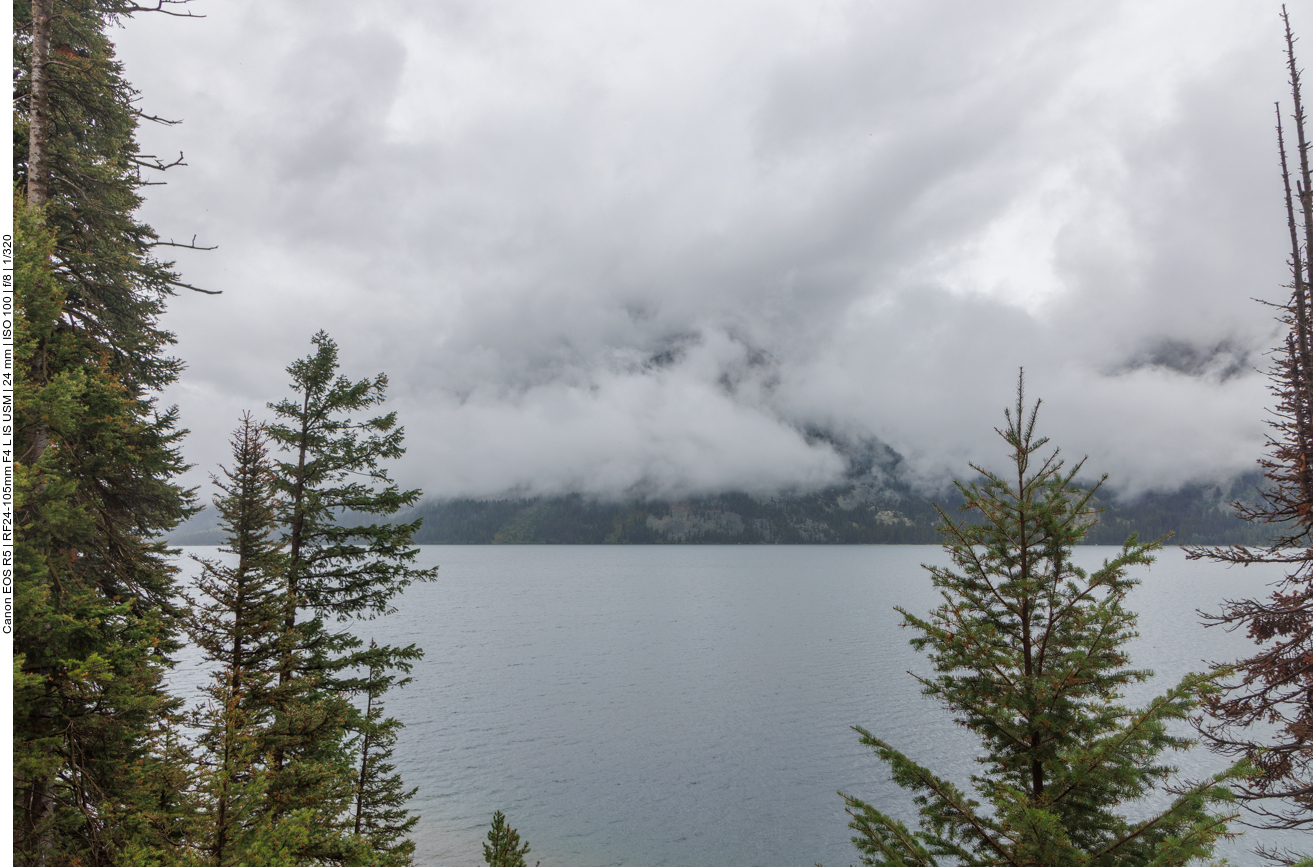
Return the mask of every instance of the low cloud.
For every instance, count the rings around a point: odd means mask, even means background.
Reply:
[[[398,476],[436,496],[578,491],[601,496],[810,489],[842,477],[844,459],[808,430],[879,439],[904,455],[910,476],[929,487],[1002,454],[993,434],[1022,367],[1054,441],[1129,492],[1252,469],[1264,441],[1264,352],[1280,338],[1268,310],[1250,300],[1284,293],[1283,223],[1270,105],[1284,93],[1279,20],[1246,2],[1059,4],[670,3],[623,8],[610,4],[258,2],[204,3],[205,20],[182,22],[144,15],[120,33],[121,56],[148,109],[186,122],[143,132],[147,151],[186,151],[190,167],[152,191],[143,215],[165,236],[196,234],[221,248],[179,262],[189,281],[225,294],[176,298],[167,319],[190,369],[167,397],[181,405],[197,474],[222,459],[236,412],[283,396],[286,366],[322,327],[338,340],[349,376],[388,372],[411,447]],[[1313,25],[1313,4],[1292,3],[1295,23]]]

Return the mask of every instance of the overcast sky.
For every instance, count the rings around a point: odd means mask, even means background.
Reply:
[[[1031,394],[1044,398],[1041,429],[1125,491],[1167,487],[1251,469],[1263,446],[1266,350],[1278,340],[1271,313],[1252,298],[1281,299],[1288,279],[1272,103],[1287,100],[1278,3],[1255,0],[1171,0],[1083,3],[941,0],[643,0],[428,0],[424,2],[194,0],[202,21],[140,15],[115,36],[145,110],[184,121],[141,131],[145,151],[188,159],[150,193],[143,215],[164,237],[219,245],[215,252],[178,255],[185,278],[222,296],[180,295],[165,319],[189,368],[165,399],[181,406],[197,482],[221,459],[238,414],[287,394],[285,369],[321,327],[338,341],[348,376],[387,372],[410,449],[395,475],[434,496],[561,492],[690,494],[732,488],[764,492],[820,486],[843,470],[837,454],[803,435],[810,428],[889,443],[922,481],[964,474],[966,460],[999,461],[998,425],[1023,365]],[[1313,34],[1313,1],[1288,3],[1297,28]]]

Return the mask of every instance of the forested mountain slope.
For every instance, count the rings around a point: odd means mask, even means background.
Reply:
[[[927,496],[904,485],[863,480],[804,495],[760,496],[737,492],[674,501],[661,499],[604,500],[576,494],[555,497],[429,500],[400,518],[404,520],[424,519],[415,541],[421,544],[937,544],[937,503],[954,518],[961,497],[952,489]],[[1149,540],[1171,535],[1168,544],[1252,544],[1263,540],[1261,529],[1237,520],[1229,504],[1253,497],[1257,477],[1246,477],[1223,484],[1192,484],[1171,492],[1151,492],[1123,502],[1108,496],[1101,501],[1102,516],[1086,537],[1087,544],[1122,544],[1132,531]],[[218,537],[205,514],[174,533],[172,544],[197,545],[216,544]]]
[[[426,503],[414,512],[425,521],[416,541],[425,544],[591,544],[614,543],[659,544],[699,543],[710,544],[936,544],[937,503],[955,518],[959,498],[955,491],[931,497],[907,491],[873,490],[851,484],[801,496],[754,497],[740,492],[680,501],[605,502],[576,495],[554,498],[443,501]],[[1261,541],[1261,532],[1237,519],[1228,504],[1253,488],[1242,481],[1225,486],[1192,485],[1172,493],[1150,493],[1127,503],[1103,502],[1104,514],[1085,539],[1090,544],[1121,544],[1133,531],[1150,540],[1170,535],[1170,544],[1224,544]]]

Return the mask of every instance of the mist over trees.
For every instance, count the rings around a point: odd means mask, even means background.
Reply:
[[[484,500],[462,499],[422,503],[405,516],[424,520],[415,540],[422,544],[931,544],[938,541],[936,504],[951,509],[960,501],[956,491],[925,494],[904,485],[883,483],[879,486],[847,485],[799,495],[758,496],[735,491],[674,501],[648,499],[625,501],[595,500],[578,494],[556,497]],[[1254,478],[1242,478],[1228,484],[1195,484],[1177,491],[1146,494],[1128,503],[1100,496],[1096,502],[1101,517],[1081,544],[1117,544],[1132,532],[1154,539],[1170,535],[1174,544],[1264,543],[1269,537],[1268,529],[1239,521],[1232,508],[1235,499],[1253,499]],[[173,538],[180,543],[201,544],[215,538],[213,529],[184,528]]]

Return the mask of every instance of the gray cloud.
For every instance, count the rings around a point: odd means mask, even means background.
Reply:
[[[808,488],[838,477],[843,462],[807,429],[877,437],[907,456],[910,472],[930,483],[998,453],[992,432],[1023,365],[1054,440],[1130,491],[1248,470],[1261,450],[1266,384],[1253,370],[1278,332],[1254,297],[1279,297],[1286,278],[1270,104],[1284,94],[1278,11],[1245,0],[1077,5],[1025,2],[746,3],[268,3],[197,2],[207,20],[182,22],[144,15],[120,33],[121,54],[150,111],[184,118],[184,126],[144,131],[147,150],[186,151],[190,166],[151,193],[144,215],[161,231],[221,245],[180,262],[189,279],[225,295],[177,298],[168,317],[190,369],[172,392],[193,432],[186,450],[203,467],[223,458],[225,434],[239,410],[282,396],[284,369],[320,327],[337,337],[348,374],[387,373],[412,446],[400,475],[438,495],[579,490],[607,495]],[[1297,25],[1313,26],[1313,2],[1289,4]]]

